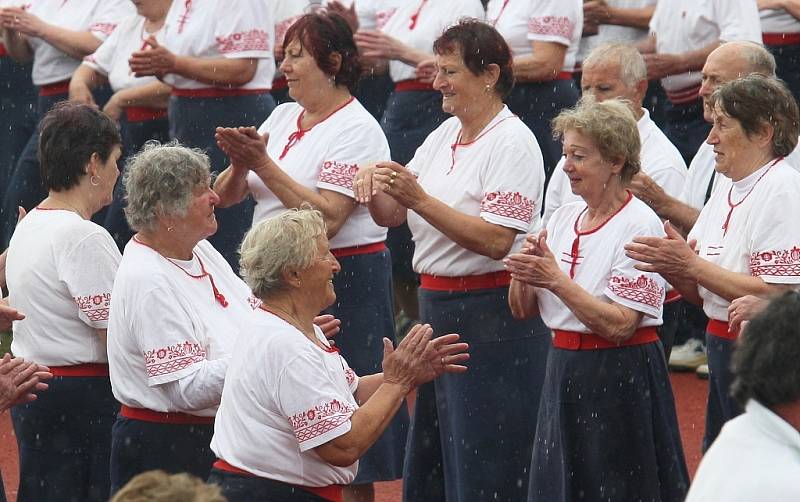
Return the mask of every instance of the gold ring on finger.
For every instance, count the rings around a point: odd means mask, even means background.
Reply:
[[[356,184],[360,186],[361,185],[363,184],[363,179],[360,179],[356,181]]]
[[[392,171],[391,175],[391,179],[393,180],[397,177],[397,173],[396,171]]]
[[[391,178],[389,181],[389,185],[392,186],[394,184],[395,180],[395,178]]]

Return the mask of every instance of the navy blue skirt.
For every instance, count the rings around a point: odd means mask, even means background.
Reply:
[[[731,368],[731,362],[735,341],[719,337],[706,332],[706,343],[709,371],[709,380],[705,430],[702,447],[705,453],[719,434],[723,425],[728,421],[743,413],[742,408],[729,392],[735,376]]]
[[[645,501],[680,502],[684,500],[689,482],[668,373],[660,341],[646,344],[607,349],[577,351],[552,348],[548,361],[530,470],[529,502],[550,502],[593,501],[614,502]]]
[[[208,484],[215,484],[221,487],[222,493],[229,502],[324,502],[328,500],[310,492],[283,482],[259,477],[243,475],[213,468],[208,480]]]
[[[470,344],[469,370],[466,374],[446,375],[418,389],[405,466],[404,501],[497,501],[518,502],[526,497],[528,482],[528,469],[545,366],[550,346],[549,331],[538,317],[528,321],[513,320],[507,302],[508,288],[493,288],[465,292],[419,291],[422,319],[433,326],[436,335],[459,333],[464,341]]]
[[[347,256],[338,258],[342,270],[334,278],[334,286],[337,298],[335,304],[327,310],[342,321],[341,331],[333,340],[348,363],[358,375],[369,375],[382,371],[383,337],[395,341],[390,253],[387,249],[375,253]],[[401,479],[409,417],[404,405],[378,440],[360,460],[358,474],[353,483],[360,484]]]

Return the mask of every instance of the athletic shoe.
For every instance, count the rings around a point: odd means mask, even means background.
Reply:
[[[703,364],[699,366],[698,366],[696,370],[696,374],[698,378],[706,380],[709,378],[709,369],[707,364]]]
[[[676,371],[694,371],[700,365],[707,363],[707,358],[703,342],[697,339],[691,338],[684,344],[679,346],[673,347],[669,361],[669,369]]]

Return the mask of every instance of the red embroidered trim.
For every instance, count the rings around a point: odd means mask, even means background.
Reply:
[[[503,0],[503,2],[502,6],[498,15],[492,22],[492,26],[494,27],[504,12],[510,0]]]
[[[186,23],[188,22],[192,5],[192,0],[185,0],[184,5],[184,12],[179,16],[178,23],[178,33],[180,34],[182,33]]]
[[[524,196],[519,192],[498,192],[486,193],[480,205],[480,211],[514,219],[526,223],[530,223],[532,219],[535,204],[534,201]]]
[[[176,372],[194,364],[205,360],[207,354],[205,349],[197,343],[193,343],[188,340],[184,342],[157,349],[143,351],[143,354],[148,378]]]
[[[117,24],[111,23],[95,23],[90,27],[90,31],[100,32],[108,36],[115,30]]]
[[[311,409],[288,417],[289,422],[296,438],[300,444],[320,436],[340,426],[349,420],[356,408],[350,404],[334,399],[326,403],[318,405]]]
[[[422,0],[422,1],[416,11],[412,15],[410,19],[409,30],[414,30],[416,26],[421,12],[424,7],[427,3],[428,0]]]
[[[353,179],[359,168],[357,164],[350,164],[334,161],[324,161],[322,167],[319,178],[320,182],[332,184],[349,190],[353,190]]]
[[[297,119],[296,124],[296,130],[289,135],[287,142],[279,158],[280,161],[285,157],[289,150],[303,138],[306,133],[313,129],[317,125],[325,121],[352,102],[356,99],[352,97],[339,107],[334,110],[315,125],[307,129],[303,129],[301,126],[302,119],[305,113],[305,109],[302,110]]]
[[[259,299],[254,296],[250,296],[247,300],[250,306],[253,310],[258,309],[262,304],[262,300]]]
[[[380,11],[376,13],[376,29],[381,30],[395,13],[397,9],[396,8],[392,8],[385,11]]]
[[[347,368],[345,371],[345,375],[348,386],[352,385],[353,383],[356,379],[356,374],[351,368]]]
[[[288,30],[301,16],[297,15],[288,18],[278,23],[275,28],[275,46],[283,46],[285,35]]]
[[[224,37],[220,36],[216,37],[218,48],[221,54],[226,54],[253,51],[265,51],[269,50],[268,34],[264,30],[254,29],[249,31],[236,33]]]
[[[103,293],[101,294],[73,297],[74,300],[79,309],[88,317],[90,321],[96,322],[101,321],[107,321],[109,317],[109,309],[111,297],[110,293]]]
[[[462,147],[470,146],[475,143],[492,130],[506,120],[518,117],[515,115],[503,118],[481,133],[476,138],[471,141],[464,143],[461,142],[462,134],[462,130],[459,129],[455,143],[451,144],[451,166],[447,173],[449,175],[454,170],[456,158],[456,152],[457,148]]]
[[[638,278],[632,279],[621,276],[612,276],[609,283],[608,287],[610,291],[619,297],[655,308],[659,308],[662,303],[662,296],[665,288],[659,286],[657,282],[653,279],[641,274]]]
[[[734,209],[743,203],[753,191],[757,185],[771,170],[775,165],[783,159],[783,157],[777,157],[770,165],[756,180],[750,189],[739,202],[733,203],[732,199],[733,185],[730,187],[727,199],[729,210],[722,226],[723,232],[723,236],[725,236],[727,232]]]
[[[528,29],[531,34],[542,35],[548,35],[559,36],[571,40],[575,28],[574,23],[567,17],[545,16],[532,18],[529,23]]]
[[[767,276],[790,277],[796,277],[800,276],[800,249],[795,245],[792,249],[786,250],[772,250],[753,253],[750,255],[749,262],[750,272],[752,276]]]

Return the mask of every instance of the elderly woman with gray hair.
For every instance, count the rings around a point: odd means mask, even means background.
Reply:
[[[322,214],[314,209],[292,210],[258,223],[246,236],[241,248],[241,271],[261,305],[246,319],[230,364],[211,445],[218,458],[210,480],[222,486],[224,495],[232,502],[259,500],[303,501],[342,500],[342,486],[352,482],[358,470],[358,460],[378,438],[404,404],[406,395],[416,386],[431,381],[446,372],[457,373],[467,370],[462,364],[468,359],[467,344],[458,342],[459,334],[448,334],[433,340],[429,325],[416,325],[396,348],[384,337],[383,372],[359,377],[313,323],[314,315],[336,301],[332,277],[341,270],[338,262],[331,252]]]
[[[565,157],[563,168],[569,178],[571,190],[583,200],[561,206],[548,221],[547,228],[538,235],[529,235],[521,252],[509,256],[505,261],[512,278],[508,297],[512,312],[518,319],[539,315],[554,332],[553,347],[548,357],[532,457],[528,500],[563,502],[579,499],[621,501],[637,500],[682,501],[689,485],[665,358],[655,329],[661,322],[666,283],[658,274],[638,271],[622,247],[637,235],[664,235],[659,217],[624,187],[640,169],[640,142],[635,119],[630,107],[615,98],[601,102],[585,98],[576,108],[562,111],[554,121],[554,131],[562,138]]]
[[[215,412],[219,403],[228,362],[241,322],[261,302],[252,297],[250,290],[206,239],[218,230],[214,210],[219,198],[210,186],[209,159],[203,152],[175,144],[161,145],[152,142],[131,159],[126,168],[125,181],[128,203],[125,215],[136,234],[126,246],[114,286],[114,306],[110,316],[108,354],[113,393],[122,405],[112,436],[111,473],[112,493],[122,487],[131,477],[146,470],[161,469],[170,472],[189,472],[206,479],[214,458],[209,448]]]

